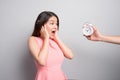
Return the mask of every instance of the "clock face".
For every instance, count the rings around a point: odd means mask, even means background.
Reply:
[[[86,36],[88,36],[92,34],[93,32],[93,28],[89,25],[84,25],[83,29],[82,30],[83,34]]]

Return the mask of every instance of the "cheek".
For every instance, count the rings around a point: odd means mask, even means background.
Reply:
[[[49,26],[46,26],[46,30],[50,33],[51,29]]]
[[[47,27],[47,30],[50,31],[50,27]]]

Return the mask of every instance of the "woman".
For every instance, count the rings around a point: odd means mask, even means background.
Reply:
[[[43,13],[42,11],[36,20],[35,25],[33,32],[28,41],[29,48],[34,59],[36,64],[37,70],[37,72],[35,80],[66,80],[66,78],[64,74],[61,69],[61,65],[64,59],[64,57],[69,58],[67,59],[71,59],[73,58],[73,54],[71,50],[71,49],[68,48],[59,38],[57,34],[58,33],[59,25],[59,20],[58,16],[54,13],[49,11],[43,11]]]

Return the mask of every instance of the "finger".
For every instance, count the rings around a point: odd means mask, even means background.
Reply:
[[[89,36],[85,37],[89,40],[91,40],[91,37]]]
[[[45,28],[46,28],[46,25],[42,26]]]
[[[94,26],[92,26],[93,30],[96,31],[98,29]]]
[[[44,25],[44,31],[48,32],[47,27],[48,26]]]
[[[45,30],[45,25],[43,25],[42,28],[42,30],[46,31]]]
[[[41,31],[42,33],[44,30],[44,26],[42,26]]]

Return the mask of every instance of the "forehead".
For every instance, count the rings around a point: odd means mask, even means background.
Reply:
[[[51,16],[53,17],[50,17],[48,21],[52,21],[57,22],[57,18],[55,16]]]

